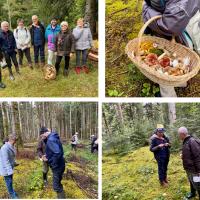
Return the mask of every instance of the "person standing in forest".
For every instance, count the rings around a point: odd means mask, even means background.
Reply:
[[[84,23],[84,21],[81,17],[77,22],[77,27],[73,29],[73,34],[75,38],[76,59],[76,65],[75,70],[77,74],[81,74],[80,73],[82,69],[85,73],[89,73],[89,68],[87,67],[87,63],[88,49],[92,48],[92,43],[93,41],[91,31],[89,25],[89,23]]]
[[[15,161],[16,151],[14,147],[15,144],[17,140],[16,136],[12,134],[13,135],[9,135],[9,139],[7,143],[6,141],[5,144],[1,147],[0,152],[0,175],[4,177],[4,178],[9,195],[11,199],[18,199],[18,195],[17,194],[13,188],[13,178],[14,168],[16,165]]]
[[[55,64],[57,75],[58,75],[60,67],[60,64],[62,60],[62,57],[66,58],[65,59],[64,73],[63,71],[64,76],[68,76],[69,72],[69,67],[70,57],[72,57],[74,52],[75,44],[74,36],[73,35],[70,30],[68,26],[68,22],[64,21],[61,24],[61,30],[59,34],[57,35],[56,40],[55,46],[57,58],[56,56],[56,64]]]
[[[93,135],[91,137],[91,153],[94,153],[96,149],[97,152],[98,150],[98,140],[97,136]]]
[[[32,17],[32,22],[33,22],[30,29],[31,37],[31,42],[34,48],[34,58],[35,64],[38,68],[39,64],[39,53],[40,55],[41,66],[42,68],[45,64],[45,29],[41,22],[39,21],[38,16],[34,15]]]
[[[52,23],[48,25],[45,32],[45,37],[48,43],[48,63],[49,65],[53,65],[54,62],[55,64],[55,43],[57,34],[61,31],[60,25],[57,24],[57,20],[56,18],[52,18],[51,22]]]
[[[13,75],[12,68],[12,63],[13,61],[17,74],[21,75],[20,74],[19,67],[16,56],[17,52],[16,51],[17,47],[16,46],[16,42],[12,31],[9,30],[9,23],[5,21],[1,23],[0,38],[0,46],[5,58],[8,68],[9,72],[10,80],[14,80],[15,79]]]
[[[28,64],[31,69],[33,69],[31,57],[30,55],[31,39],[30,31],[24,26],[24,20],[19,18],[17,22],[18,26],[14,31],[14,36],[16,41],[19,57],[19,66],[22,66],[23,64],[23,59],[24,53],[27,59],[28,63]]]
[[[47,174],[48,176],[49,166],[48,161],[45,160],[45,157],[46,145],[43,139],[42,138],[41,136],[40,139],[38,143],[37,152],[38,155],[41,160],[42,160],[43,164],[43,178],[44,186],[47,186],[48,185]]]
[[[72,137],[71,142],[71,146],[73,151],[74,150],[76,153],[78,141],[78,132],[76,132]]]
[[[178,134],[181,141],[183,141],[182,150],[182,158],[184,170],[186,171],[190,185],[190,193],[185,197],[188,199],[190,199],[196,196],[196,192],[198,192],[199,200],[200,198],[200,175],[199,177],[200,171],[200,140],[195,138],[190,135],[189,135],[188,131],[186,127],[180,127],[178,130]]]
[[[63,156],[64,155],[63,150],[62,144],[60,140],[59,135],[55,132],[50,132],[48,128],[44,127],[42,127],[40,131],[40,135],[42,139],[45,143],[46,144],[45,155],[43,155],[43,160],[47,162],[52,170],[53,176],[53,188],[54,190],[57,194],[57,198],[60,199],[64,199],[66,198],[65,193],[63,189],[63,185],[61,183],[63,174],[65,170],[65,160]]]
[[[159,179],[161,186],[167,187],[168,186],[167,171],[170,155],[170,146],[171,146],[168,138],[164,135],[165,130],[162,124],[158,124],[155,133],[154,137],[152,137],[150,148],[150,151],[152,151],[157,162],[158,166],[158,171]]]

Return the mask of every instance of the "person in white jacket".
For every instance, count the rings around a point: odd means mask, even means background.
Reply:
[[[76,151],[77,150],[78,138],[78,132],[77,132],[72,136],[71,143],[72,150]]]
[[[19,19],[17,22],[18,26],[14,31],[14,35],[16,42],[17,47],[19,56],[19,65],[21,66],[23,65],[23,61],[24,53],[27,59],[29,65],[31,69],[33,69],[31,57],[30,55],[31,39],[30,31],[24,25],[24,21],[23,19]]]

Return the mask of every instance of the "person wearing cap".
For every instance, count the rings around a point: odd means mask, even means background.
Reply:
[[[24,25],[24,20],[22,19],[18,19],[17,22],[18,26],[14,31],[14,35],[16,42],[18,52],[19,56],[19,66],[22,67],[23,65],[23,61],[24,53],[27,59],[28,63],[28,64],[31,69],[33,69],[31,57],[30,52],[31,42],[31,38],[30,31]]]
[[[51,22],[47,27],[45,33],[45,39],[47,40],[48,46],[48,63],[49,65],[53,65],[53,64],[55,60],[55,42],[57,34],[61,31],[60,25],[57,24],[57,20],[56,18],[52,18]]]
[[[56,62],[55,66],[57,74],[58,75],[60,67],[60,63],[61,63],[63,56],[65,60],[64,72],[63,70],[63,72],[64,76],[68,76],[69,72],[69,65],[70,59],[73,55],[75,51],[75,42],[73,34],[72,35],[70,28],[69,30],[68,22],[64,21],[61,24],[61,30],[59,34],[57,35],[56,40],[55,47],[56,55]]]
[[[45,143],[46,144],[45,155],[41,156],[44,161],[47,161],[52,171],[53,175],[53,188],[54,190],[57,194],[57,198],[60,199],[64,199],[66,198],[65,193],[63,189],[63,185],[61,183],[63,174],[65,170],[65,160],[63,156],[64,154],[62,144],[60,140],[59,135],[55,132],[50,132],[48,128],[44,127],[42,127],[40,131],[40,136]]]
[[[171,146],[168,138],[164,135],[165,130],[162,124],[158,124],[155,133],[154,138],[153,136],[151,140],[150,151],[154,152],[153,153],[158,165],[158,173],[160,184],[165,187],[168,186],[167,171],[170,155],[170,146]]]
[[[39,139],[37,150],[37,153],[40,159],[41,161],[42,159],[43,165],[43,180],[44,186],[47,186],[48,185],[47,174],[48,176],[49,166],[48,161],[46,161],[45,157],[46,145],[43,139],[42,138],[41,136]],[[42,134],[44,130],[42,128],[41,130]]]
[[[181,141],[183,142],[182,147],[182,155],[183,167],[186,172],[188,179],[190,183],[190,188],[191,192],[185,197],[188,199],[190,199],[196,196],[196,192],[198,192],[199,200],[200,198],[200,176],[199,178],[200,170],[200,140],[189,135],[188,131],[186,127],[180,127],[178,130],[178,134]]]
[[[4,177],[4,181],[5,181],[8,192],[11,199],[18,199],[18,195],[17,194],[13,188],[13,180],[14,168],[16,165],[15,159],[16,155],[16,151],[14,146],[17,140],[17,137],[13,134],[8,136],[8,142],[4,142],[6,143],[1,147],[0,152],[0,175]]]
[[[78,132],[77,132],[72,136],[71,143],[72,150],[76,151],[77,150],[78,138]]]

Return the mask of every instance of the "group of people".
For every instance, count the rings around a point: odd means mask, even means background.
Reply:
[[[65,169],[65,162],[63,148],[58,134],[46,127],[41,127],[39,140],[37,148],[37,154],[40,160],[42,161],[43,165],[42,174],[43,172],[43,181],[45,188],[48,184],[48,173],[50,167],[53,175],[53,188],[57,195],[57,199],[65,199],[66,197],[63,187],[61,183],[62,179]],[[19,199],[18,195],[13,187],[13,180],[14,168],[18,165],[15,161],[16,153],[15,144],[17,141],[16,135],[12,134],[3,141],[3,145],[0,150],[0,175],[4,177],[4,178],[9,195],[11,199]],[[76,151],[78,142],[78,131],[72,137],[71,142],[72,150]],[[94,146],[95,141],[97,141],[97,137],[94,135],[92,135],[91,140],[91,154],[98,150],[98,144]]]
[[[57,18],[52,18],[50,23],[45,30],[44,25],[40,22],[38,16],[34,15],[32,18],[32,24],[28,27],[25,26],[23,18],[17,21],[18,27],[12,32],[9,27],[9,23],[6,21],[1,22],[0,37],[0,61],[3,62],[3,59],[6,63],[9,71],[10,80],[15,80],[12,69],[12,63],[14,64],[17,74],[20,75],[20,68],[23,64],[23,58],[25,54],[28,62],[29,67],[33,70],[33,66],[30,51],[31,46],[33,46],[34,52],[34,59],[35,67],[44,66],[45,64],[45,44],[47,40],[48,52],[48,59],[47,63],[50,65],[55,65],[57,75],[59,73],[60,65],[63,57],[64,57],[65,63],[63,74],[67,76],[69,72],[69,65],[70,59],[76,52],[76,63],[75,72],[80,75],[81,71],[88,74],[89,70],[87,63],[88,49],[92,48],[93,42],[92,35],[90,30],[89,23],[85,22],[82,18],[78,19],[76,27],[71,31],[69,27],[68,22],[64,21],[59,25]],[[6,88],[5,84],[2,83],[1,72],[0,73],[0,88]],[[18,61],[16,55],[18,52]]]
[[[198,139],[190,135],[186,127],[180,127],[178,130],[178,134],[181,141],[183,142],[182,147],[181,157],[182,159],[184,170],[185,170],[190,184],[190,188],[191,190],[189,194],[187,194],[186,199],[190,199],[196,196],[196,193],[198,193],[200,199],[200,139]],[[162,124],[158,124],[154,134],[151,138],[151,142],[150,149],[153,153],[158,165],[158,172],[160,184],[164,187],[167,187],[168,185],[167,170],[170,157],[170,149],[171,145],[169,139],[165,134],[165,129],[163,125]]]

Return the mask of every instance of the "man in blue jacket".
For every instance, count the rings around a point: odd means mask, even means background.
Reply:
[[[16,42],[12,31],[9,30],[9,23],[5,21],[1,23],[0,38],[0,46],[3,53],[5,57],[9,72],[10,78],[12,80],[14,80],[14,77],[12,71],[12,63],[13,62],[15,66],[16,71],[19,75],[20,74],[19,69],[19,67],[16,56],[16,51],[17,47],[16,46]],[[11,63],[11,59],[12,61]]]
[[[61,183],[62,177],[65,170],[65,160],[63,156],[64,155],[63,150],[63,149],[59,136],[56,132],[50,132],[48,128],[44,127],[42,127],[40,131],[40,134],[42,138],[46,144],[46,151],[45,149],[46,155],[43,155],[42,158],[44,161],[48,161],[48,163],[51,169],[52,169],[53,177],[53,188],[56,193],[57,191],[57,198],[60,199],[65,199],[65,193],[63,189],[63,185]]]

